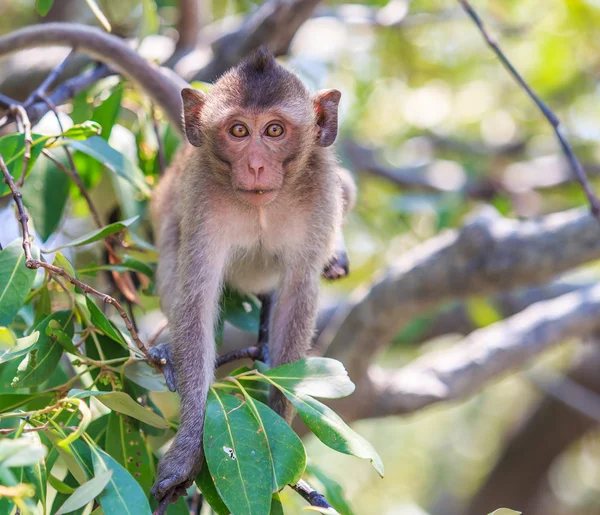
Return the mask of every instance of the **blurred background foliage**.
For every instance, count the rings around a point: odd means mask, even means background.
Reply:
[[[342,90],[340,156],[359,182],[359,202],[345,229],[352,263],[352,276],[336,285],[324,285],[323,304],[333,304],[385,272],[388,262],[443,230],[459,226],[468,212],[487,202],[507,216],[525,218],[585,204],[580,188],[569,180],[550,126],[508,75],[454,0],[376,0],[354,3],[329,0],[320,7],[322,15],[305,22],[294,40],[288,57],[282,59],[314,89],[332,87]],[[541,395],[525,375],[517,374],[492,385],[468,401],[431,408],[416,415],[355,423],[354,427],[374,445],[386,464],[386,478],[381,482],[366,463],[331,452],[315,439],[307,439],[309,459],[340,483],[356,514],[415,515],[459,513],[484,480],[505,442]],[[596,0],[479,0],[474,2],[516,67],[567,126],[577,154],[593,176],[598,173],[600,126],[598,75],[600,71],[600,3]],[[157,148],[148,101],[130,84],[109,77],[74,100],[69,116],[75,123],[91,118],[113,129],[102,134],[116,148],[138,163],[152,186],[158,173]],[[553,463],[548,478],[546,515],[591,515],[600,512],[600,433],[590,433]],[[45,176],[40,160],[32,173],[41,175],[24,192],[36,222],[36,231],[46,247],[54,247],[94,228],[85,203],[75,189],[64,211],[53,208],[51,202],[71,187],[61,174]],[[171,36],[177,19],[176,0],[100,0],[99,4],[119,35],[145,37],[141,44],[148,56],[168,43],[155,35]],[[145,207],[124,182],[107,176],[101,167],[76,155],[76,163],[95,202],[107,220],[118,198],[124,219],[144,212]],[[447,336],[420,344],[433,317],[423,317],[409,325],[379,362],[384,366],[398,366],[429,350],[451,345],[459,336]],[[372,151],[377,166],[389,169],[416,169],[437,187],[429,189],[397,184],[360,168],[351,156],[355,144]],[[206,29],[215,30],[258,6],[252,0],[205,0]],[[3,0],[0,6],[0,34],[42,21],[35,13],[34,0]],[[503,316],[491,300],[477,297],[468,302],[468,314],[474,327],[489,325]],[[574,342],[568,342],[542,357],[536,365],[563,371],[573,354]],[[83,1],[56,0],[55,11],[64,10],[70,20],[96,23]],[[158,299],[141,295],[142,308],[136,310],[144,336],[151,334]],[[64,250],[73,262],[88,264],[100,260],[101,247]],[[19,236],[17,225],[3,215],[0,233],[3,244]],[[176,396],[167,393],[154,395],[167,417],[176,411]],[[178,142],[164,119],[158,118],[169,156]],[[36,132],[57,131],[52,115],[43,119]],[[487,186],[482,195],[471,195],[462,187],[468,184]],[[0,76],[7,77],[15,63],[1,63]],[[289,507],[300,503],[289,491],[282,498]],[[37,190],[48,202],[34,200]],[[43,180],[50,180],[52,188],[44,188]],[[597,276],[596,265],[587,270]],[[41,60],[46,50],[36,50]],[[135,231],[148,230],[140,223]]]

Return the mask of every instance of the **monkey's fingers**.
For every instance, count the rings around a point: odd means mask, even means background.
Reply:
[[[177,380],[176,373],[171,355],[169,344],[164,343],[150,348],[149,353],[154,362],[160,367],[164,375],[168,389],[173,392],[177,392]]]
[[[336,251],[336,252],[325,267],[322,273],[323,277],[328,280],[336,280],[345,277],[349,274],[349,260],[347,255],[345,251]]]

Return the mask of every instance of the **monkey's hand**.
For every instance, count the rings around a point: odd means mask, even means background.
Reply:
[[[198,446],[182,439],[177,438],[160,462],[158,468],[157,479],[152,488],[151,493],[159,503],[167,499],[171,502],[176,502],[177,498],[186,495],[186,491],[193,482],[200,470],[203,460],[203,454],[202,443]],[[192,449],[187,447],[194,445]]]
[[[166,342],[152,347],[148,351],[153,360],[161,369],[164,375],[168,389],[173,392],[177,391],[177,379],[176,372],[171,355],[170,346]]]
[[[336,280],[345,277],[349,274],[349,259],[345,250],[336,250],[325,267],[322,273],[323,277],[328,280]]]

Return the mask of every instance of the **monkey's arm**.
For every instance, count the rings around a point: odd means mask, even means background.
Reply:
[[[202,224],[195,220],[184,219],[182,225],[182,236],[178,262],[179,296],[169,314],[169,318],[172,359],[177,376],[177,385],[181,400],[181,422],[175,440],[159,464],[157,478],[152,493],[158,501],[171,491],[177,492],[191,484],[201,465],[203,456],[202,436],[207,395],[213,378],[216,354],[214,339],[214,321],[216,317],[226,251],[204,233]]]

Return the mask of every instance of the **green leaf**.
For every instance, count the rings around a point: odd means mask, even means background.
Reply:
[[[34,393],[30,394],[24,393],[0,393],[0,413],[14,410],[14,409],[35,399],[38,402],[43,405],[49,404],[51,400],[55,398],[55,393]]]
[[[370,443],[346,425],[342,419],[330,408],[309,396],[295,393],[280,386],[276,385],[295,406],[304,422],[321,441],[331,448],[339,452],[370,460],[379,475],[383,477],[384,469],[381,459]]]
[[[272,498],[271,508],[270,511],[270,515],[284,515],[284,512],[282,503],[280,497],[278,493],[275,493]]]
[[[46,241],[58,227],[64,213],[70,189],[70,179],[51,159],[38,159],[34,165],[24,185],[21,190],[24,203],[32,218],[35,222],[35,228],[42,241]],[[53,155],[60,161],[66,164],[66,159],[62,156]]]
[[[51,8],[53,4],[54,0],[37,0],[36,3],[36,10],[39,15],[43,17],[47,15]]]
[[[45,250],[44,253],[52,253],[67,247],[77,247],[101,240],[109,236],[125,229],[135,222],[140,218],[136,216],[127,220],[116,222],[86,234],[68,243],[52,249]]]
[[[168,391],[165,380],[164,375],[156,371],[157,370],[144,361],[137,361],[130,364],[124,368],[124,375],[133,382],[149,391]]]
[[[46,456],[47,452],[46,447],[37,441],[27,437],[23,437],[18,439],[4,439],[0,440],[0,467],[21,467],[36,464]]]
[[[99,271],[115,271],[120,272],[133,271],[141,273],[145,275],[153,281],[155,273],[152,267],[145,263],[129,256],[125,256],[122,263],[105,265],[93,266],[86,267],[78,270],[80,274],[92,275]]]
[[[216,488],[212,477],[211,476],[206,460],[202,466],[202,468],[195,480],[196,484],[202,493],[203,497],[217,514],[218,515],[229,515],[230,511],[221,498]]]
[[[246,402],[236,397],[210,389],[204,431],[204,448],[209,470],[219,494],[233,515],[263,515],[269,512],[273,490],[271,460],[265,437],[261,433],[261,428]]]
[[[267,406],[247,396],[246,400],[260,426],[260,433],[266,437],[266,441],[269,452],[274,483],[273,492],[277,492],[288,484],[294,484],[302,477],[306,463],[306,452],[301,440],[291,428],[283,419]]]
[[[140,192],[146,196],[150,195],[150,189],[141,170],[125,156],[110,146],[105,140],[98,136],[96,136],[83,141],[68,140],[67,144],[73,148],[89,156],[103,164],[113,173],[123,178],[133,185]]]
[[[346,370],[341,362],[330,358],[307,358],[277,367],[269,370],[264,374],[277,384],[288,390],[300,394],[326,398],[338,398],[347,396],[354,392],[355,386],[349,378]]]
[[[94,444],[91,448],[95,476],[110,469],[112,472],[112,476],[98,500],[103,509],[106,514],[133,515],[152,515],[147,497],[141,487],[129,473],[115,460],[96,446]]]
[[[61,330],[60,325],[56,320],[51,320],[47,327],[45,332],[47,336],[48,336],[56,341],[68,352],[75,355],[79,354],[79,352],[73,343],[71,337]]]
[[[520,512],[505,508],[501,508],[495,511],[492,513],[488,515],[521,515],[522,512]]]
[[[74,140],[85,140],[91,137],[99,135],[103,132],[103,128],[99,122],[91,120],[89,120],[80,124],[76,124],[71,127],[62,134],[63,137],[68,138]]]
[[[58,479],[50,473],[48,476],[48,481],[53,488],[59,493],[62,494],[70,495],[76,490],[64,482]]]
[[[35,331],[30,335],[16,340],[16,344],[13,348],[8,348],[0,349],[0,364],[26,355],[29,350],[29,348],[37,342],[39,338],[39,331]]]
[[[333,507],[338,511],[340,515],[354,515],[354,512],[345,497],[343,488],[339,483],[332,479],[314,465],[308,465],[306,471],[309,474],[313,476],[320,482],[324,489],[323,494]]]
[[[239,329],[256,334],[259,330],[260,312],[260,305],[256,298],[252,296],[240,294],[234,290],[226,289],[223,294],[222,301],[222,312],[224,319]]]
[[[42,321],[35,329],[40,335],[38,340],[29,350],[25,359],[20,363],[14,383],[18,388],[35,386],[39,385],[51,377],[55,370],[59,362],[63,352],[63,346],[46,333],[46,329],[52,320],[57,321],[64,332],[72,339],[74,330],[72,319],[72,312],[68,310],[63,311],[57,311]]]
[[[35,270],[28,269],[25,265],[25,257],[22,246],[22,240],[18,239],[7,245],[0,253],[0,326],[8,326],[13,320],[24,304],[33,284],[36,274]],[[32,247],[32,254],[35,259],[39,259],[39,252],[36,247]]]
[[[43,508],[43,513],[46,514],[47,494],[47,478],[45,461],[43,459],[32,465],[24,467],[24,471],[28,482],[34,486],[36,493],[36,497],[40,502]]]
[[[75,278],[78,278],[77,274],[72,265],[61,252],[56,252],[53,262],[53,265],[62,268],[71,276]],[[80,289],[76,287],[68,281],[64,280],[62,283],[69,291],[81,293]]]
[[[45,438],[52,445],[54,450],[62,459],[66,467],[80,485],[84,483],[93,476],[92,462],[89,447],[80,439],[74,441],[66,445],[58,445],[64,438],[64,434],[60,434],[54,430],[48,430],[39,434],[43,442]],[[50,463],[52,452],[48,457],[48,470],[52,469]]]
[[[73,493],[62,505],[55,515],[62,515],[73,511],[85,506],[94,499],[99,496],[109,482],[112,476],[112,470],[107,470],[99,473],[93,478],[76,489]]]
[[[99,105],[94,110],[91,119],[98,123],[101,127],[101,136],[104,140],[108,141],[113,127],[119,114],[124,91],[123,83],[119,82],[114,88],[108,97]]]
[[[149,494],[153,482],[154,462],[144,435],[132,421],[131,419],[123,415],[112,412],[108,415],[108,420],[105,451],[118,461],[138,482],[146,494]]]
[[[107,407],[119,413],[122,413],[157,428],[170,428],[169,424],[160,416],[142,406],[124,392],[116,392],[118,391],[107,392],[80,390],[73,389],[68,393],[68,397],[82,399],[90,397],[94,397]]]
[[[8,170],[16,182],[22,174],[23,158],[25,152],[24,133],[13,133],[0,138],[0,153],[3,157]],[[28,161],[27,172],[29,172],[38,158],[46,142],[53,136],[45,136],[38,134],[32,134],[32,142],[29,163]],[[0,181],[0,197],[11,193],[10,189],[4,181]]]
[[[90,312],[91,317],[91,321],[95,327],[101,331],[105,335],[126,348],[127,344],[120,332],[88,296],[86,298],[86,304]]]

